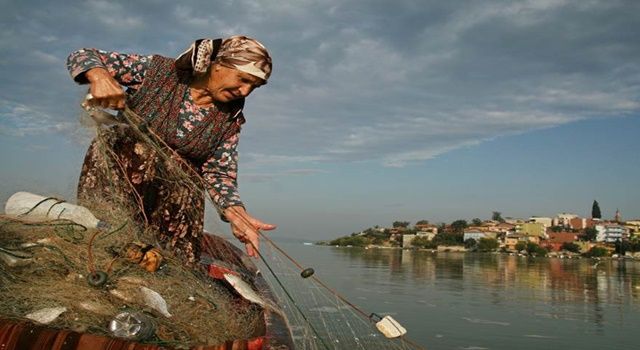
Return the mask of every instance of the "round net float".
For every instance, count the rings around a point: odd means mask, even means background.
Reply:
[[[305,268],[300,274],[302,278],[307,278],[311,277],[314,273],[315,272],[313,268]]]
[[[106,273],[102,271],[95,271],[97,272],[89,273],[87,276],[87,281],[89,285],[96,288],[100,288],[104,286],[106,284],[108,277],[107,273]]]

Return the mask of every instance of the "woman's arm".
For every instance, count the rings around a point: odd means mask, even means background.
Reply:
[[[237,147],[239,136],[239,132],[226,140],[215,152],[213,156],[205,162],[202,169],[204,178],[209,186],[209,193],[217,208],[222,219],[230,223],[232,232],[239,240],[245,244],[246,251],[249,256],[258,257],[259,241],[259,230],[273,230],[277,226],[265,223],[253,217],[247,213],[240,199],[237,189]]]
[[[124,54],[93,49],[82,49],[72,53],[67,60],[67,66],[74,80],[81,84],[90,82],[90,93],[93,98],[87,102],[91,105],[114,109],[123,109],[125,105],[125,96],[122,86],[136,87],[142,84],[144,78],[144,74],[148,67],[152,56],[144,56],[133,54]]]
[[[237,188],[237,165],[238,157],[237,148],[239,137],[239,132],[224,141],[215,151],[211,157],[202,165],[202,173],[205,180],[209,186],[209,194],[216,205],[221,212],[228,207],[233,206],[243,206]]]
[[[141,84],[144,78],[144,74],[149,67],[152,56],[146,56],[135,54],[126,54],[101,50],[90,48],[85,48],[71,53],[67,59],[67,67],[73,79],[80,84],[91,83],[90,77],[86,73],[95,68],[101,68],[105,70],[120,84],[124,86],[132,86]]]

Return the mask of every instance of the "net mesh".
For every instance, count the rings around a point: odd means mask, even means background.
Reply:
[[[96,182],[102,181],[102,190],[85,199],[84,203],[102,220],[117,228],[107,232],[90,230],[70,222],[57,220],[35,223],[4,216],[0,218],[0,254],[19,260],[19,267],[0,262],[0,316],[20,319],[30,312],[53,306],[64,306],[67,310],[51,324],[55,327],[108,335],[107,324],[116,312],[131,308],[143,310],[157,319],[156,337],[147,341],[177,347],[187,347],[199,344],[217,344],[232,339],[245,339],[264,333],[262,307],[240,299],[227,288],[203,276],[204,272],[198,262],[185,261],[171,239],[161,244],[157,238],[166,233],[149,224],[154,215],[174,215],[172,211],[150,213],[146,207],[148,193],[143,192],[146,179],[162,182],[162,187],[176,190],[178,213],[189,222],[201,222],[203,213],[199,210],[190,210],[191,194],[205,192],[206,183],[193,167],[182,159],[150,131],[139,125],[139,118],[127,110],[124,115],[129,124],[124,126],[131,141],[127,148],[136,152],[138,163],[121,156],[123,144],[116,145],[111,138],[119,128],[98,128],[95,151]],[[402,338],[386,339],[367,315],[315,277],[301,279],[299,266],[272,242],[261,246],[260,270],[268,282],[288,320],[296,349],[405,349],[422,348]],[[158,247],[165,258],[164,268],[153,274],[122,258],[122,249],[132,242]],[[202,252],[207,258],[241,270],[245,264],[238,257],[237,249],[229,244],[208,245]],[[163,317],[139,296],[139,289],[144,286],[157,292],[167,301],[172,318]],[[100,270],[106,271],[109,277],[106,289],[97,289],[87,285],[86,276]],[[141,170],[132,174],[129,169]]]
[[[423,348],[403,338],[387,338],[379,332],[374,323],[366,314],[329,287],[316,276],[305,278],[301,277],[301,269],[279,250],[273,243],[262,244],[261,253],[261,262],[259,266],[272,288],[283,310],[288,317],[296,349],[418,349]]]

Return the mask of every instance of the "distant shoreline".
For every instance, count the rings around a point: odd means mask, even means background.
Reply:
[[[469,253],[474,254],[488,254],[514,256],[524,257],[539,258],[577,259],[610,260],[627,260],[640,261],[640,255],[636,256],[624,255],[626,256],[615,256],[589,257],[574,253],[551,252],[544,256],[532,255],[521,252],[510,251],[506,252],[500,251],[487,251],[489,252],[462,250],[455,246],[453,246],[459,249],[449,249],[445,248],[439,249],[411,248],[406,248],[395,246],[382,246],[378,245],[358,246],[349,246],[331,245],[326,242],[314,242],[313,245],[318,246],[323,246],[336,248],[355,249],[369,250],[370,249],[395,250],[401,250],[416,251],[434,253],[450,253],[465,254]]]

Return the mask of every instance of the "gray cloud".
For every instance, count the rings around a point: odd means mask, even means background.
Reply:
[[[619,117],[639,112],[640,3],[629,1],[485,1],[481,2],[389,1],[264,1],[200,1],[178,4],[165,1],[106,2],[106,1],[73,2],[63,7],[47,2],[25,1],[14,4],[2,17],[0,71],[3,75],[1,128],[4,133],[44,132],[68,129],[83,90],[73,86],[64,69],[63,60],[70,51],[86,46],[133,52],[178,55],[194,38],[242,33],[258,37],[269,48],[274,60],[274,75],[267,86],[256,91],[246,105],[248,121],[240,147],[263,154],[243,158],[252,170],[276,163],[306,169],[319,162],[348,161],[376,162],[386,166],[400,166],[429,159],[458,148],[471,146],[497,137],[547,128],[587,118]]]

